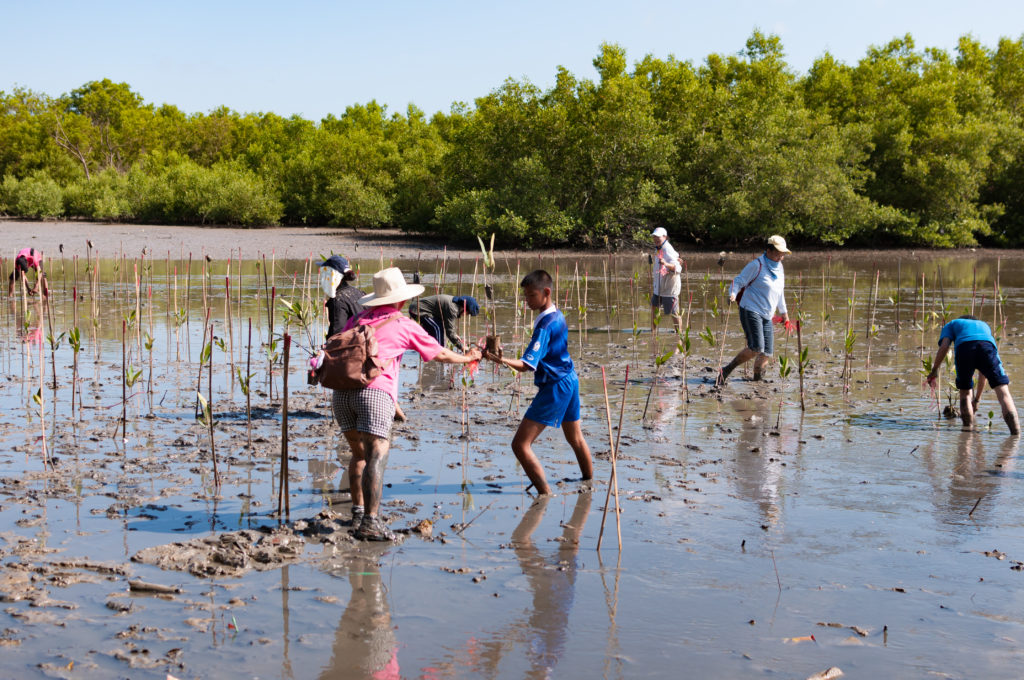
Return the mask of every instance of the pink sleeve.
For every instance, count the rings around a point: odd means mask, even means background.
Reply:
[[[407,347],[418,352],[425,361],[432,361],[442,351],[443,347],[417,323],[407,318],[403,317],[398,321],[407,337]]]

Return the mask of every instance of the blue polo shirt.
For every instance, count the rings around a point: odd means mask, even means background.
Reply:
[[[987,341],[995,345],[996,341],[987,323],[979,320],[963,319],[954,319],[943,326],[939,340],[940,345],[943,339],[948,338],[953,342],[954,348],[962,343],[972,341]]]
[[[533,334],[521,360],[534,370],[534,384],[538,386],[557,382],[574,371],[574,366],[568,352],[568,329],[566,321],[562,313],[553,305],[538,316],[535,321]]]

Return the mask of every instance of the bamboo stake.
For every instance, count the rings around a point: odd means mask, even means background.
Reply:
[[[247,442],[250,452],[252,448],[251,425],[251,349],[252,327],[251,317],[248,318],[248,339],[247,350],[246,373],[246,405],[247,427]]]
[[[284,340],[283,358],[284,365],[282,395],[281,461],[280,476],[278,488],[278,506],[277,513],[280,520],[283,511],[286,516],[290,516],[290,507],[288,469],[288,369],[291,339],[290,334],[284,333]]]
[[[219,473],[218,460],[215,448],[213,406],[213,397],[212,366],[213,362],[212,357],[213,326],[210,323],[209,330],[209,335],[211,342],[211,352],[208,364],[208,428],[214,476],[215,493],[219,494],[221,486],[221,482]]]
[[[800,398],[801,411],[805,411],[804,369],[803,358],[801,330],[801,323],[800,314],[798,311],[796,324],[798,351],[798,367]]]
[[[123,320],[122,331],[122,412],[121,416],[122,432],[122,438],[125,444],[127,443],[126,430],[126,413],[127,397],[126,388],[127,390],[126,379],[127,366],[126,357],[126,343],[127,321]],[[127,446],[124,451],[127,453]]]
[[[621,529],[621,523],[619,503],[619,495],[617,477],[617,453],[621,436],[625,402],[627,397],[629,368],[627,363],[625,374],[622,401],[620,407],[620,415],[618,429],[610,455],[612,467],[612,471],[603,511],[597,546],[597,551],[600,551],[610,497],[614,488],[614,494],[617,532],[618,538],[618,549],[622,550]],[[609,415],[608,419],[609,431],[609,439],[611,439],[610,410],[608,406],[607,391],[607,383],[605,377],[605,389],[606,411]],[[603,378],[605,372],[602,367]]]

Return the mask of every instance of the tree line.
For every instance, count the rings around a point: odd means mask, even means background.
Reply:
[[[603,43],[594,61],[597,80],[581,79],[561,67],[550,90],[513,78],[470,105],[459,103],[430,117],[414,106],[395,114],[373,101],[316,121],[267,113],[241,114],[226,108],[188,115],[172,105],[150,105],[127,84],[102,79],[55,98],[20,87],[0,95],[0,211],[13,216],[186,224],[327,224],[353,228],[390,227],[460,240],[495,232],[501,245],[613,247],[664,225],[677,240],[705,245],[735,245],[778,233],[799,244],[961,247],[978,244],[1009,246],[1024,244],[1024,39],[1002,39],[994,49],[962,36],[955,51],[916,47],[910,34],[869,50],[854,66],[824,54],[802,75],[787,66],[779,37],[755,31],[737,55],[710,54],[701,64],[647,56],[630,66],[623,48]]]

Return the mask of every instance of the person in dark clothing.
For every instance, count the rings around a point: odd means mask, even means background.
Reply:
[[[479,315],[480,308],[476,299],[470,296],[455,296],[441,294],[433,296],[422,297],[412,303],[409,308],[410,317],[416,321],[443,346],[445,335],[459,351],[465,351],[466,345],[457,332],[458,320],[465,312],[473,316]]]
[[[325,304],[328,315],[328,328],[326,334],[328,338],[342,331],[348,320],[362,312],[363,308],[358,301],[365,293],[348,282],[356,280],[356,275],[346,258],[333,254],[320,265],[320,278],[321,286],[327,297]]]
[[[326,333],[327,338],[343,331],[349,319],[363,312],[363,307],[358,301],[366,294],[348,282],[356,281],[356,275],[346,258],[333,254],[320,265],[320,279],[322,290],[328,296],[324,304],[328,314],[328,327]],[[396,403],[395,419],[404,422],[407,418],[400,406]]]

